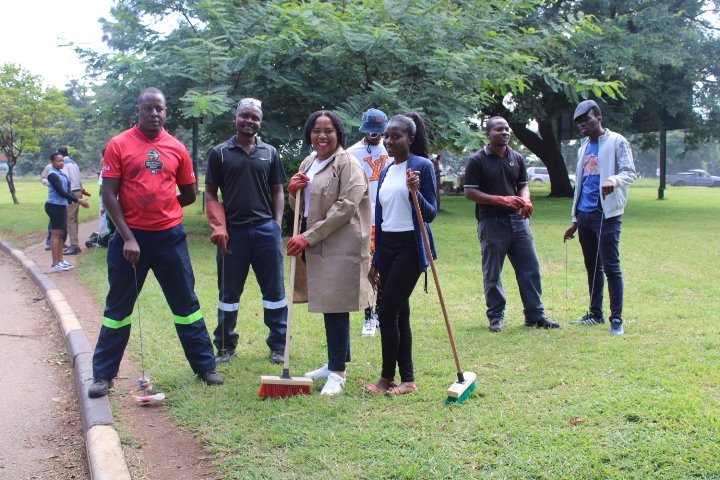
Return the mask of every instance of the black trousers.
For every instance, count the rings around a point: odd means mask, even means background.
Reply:
[[[328,370],[333,371],[346,371],[346,362],[351,362],[350,341],[350,329],[349,312],[344,312],[340,313],[324,313],[324,320],[326,332],[326,337],[328,349]]]
[[[414,231],[406,232],[383,232],[380,243],[376,246],[377,252],[377,265],[382,286],[382,295],[379,314],[382,351],[382,377],[393,380],[397,366],[402,382],[414,382],[414,376],[412,356],[412,334],[410,326],[410,310],[409,299],[420,276],[418,255]]]

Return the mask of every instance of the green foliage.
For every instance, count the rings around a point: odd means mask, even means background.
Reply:
[[[720,145],[716,139],[703,144],[690,144],[689,133],[682,131],[672,131],[667,133],[667,173],[676,173],[698,168],[703,169],[714,175],[720,175]],[[644,176],[655,176],[658,165],[658,134],[645,134],[642,141],[637,141],[634,150],[634,158],[637,170]]]
[[[513,106],[509,109],[499,99],[493,112],[507,116],[521,141],[546,164],[553,182],[552,195],[557,196],[571,195],[571,191],[567,178],[559,140],[577,136],[572,120],[572,113],[577,100],[590,97],[599,100],[603,114],[604,125],[626,134],[681,128],[688,128],[688,145],[697,144],[711,136],[717,136],[720,107],[717,54],[719,46],[717,30],[703,17],[708,10],[717,10],[716,0],[605,0],[561,0],[543,3],[538,15],[527,18],[531,26],[562,25],[568,19],[582,26],[582,30],[569,30],[567,34],[571,48],[551,43],[542,50],[546,62],[563,66],[571,72],[580,72],[590,79],[577,79],[579,89],[573,92],[565,88],[556,88],[544,78],[532,77],[528,81],[534,86],[522,94],[513,96]],[[540,133],[528,131],[526,125],[531,119],[538,122]]]
[[[597,29],[581,15],[553,24],[527,26],[527,18],[537,14],[540,4],[523,0],[505,0],[501,2],[458,2],[446,0],[280,1],[247,1],[240,4],[218,0],[169,2],[124,0],[113,11],[116,20],[104,22],[109,45],[118,51],[107,56],[84,52],[91,69],[107,78],[104,88],[122,98],[151,82],[164,90],[171,108],[171,129],[180,125],[189,127],[191,119],[203,119],[202,142],[205,148],[234,133],[229,118],[236,98],[255,95],[264,102],[265,120],[262,135],[296,161],[304,154],[298,148],[305,118],[315,109],[335,109],[354,131],[363,110],[373,106],[392,114],[418,110],[427,119],[435,152],[444,149],[460,152],[478,147],[478,131],[472,119],[480,110],[506,94],[522,95],[542,80],[553,90],[575,95],[597,88],[615,96],[620,84],[591,79],[560,64],[549,62],[548,48],[568,48],[573,35]],[[178,18],[176,29],[164,37],[151,28],[157,19]]]
[[[13,180],[14,170],[21,155],[26,152],[36,152],[40,150],[40,142],[42,138],[61,132],[74,117],[66,99],[61,92],[54,88],[45,88],[42,84],[41,79],[18,65],[6,64],[0,66],[0,150],[6,157],[9,168],[6,179],[12,199],[15,204],[19,203],[17,198]]]
[[[0,238],[10,243],[17,248],[23,248],[45,241],[47,233],[48,219],[44,209],[48,196],[48,188],[40,182],[39,171],[35,175],[16,179],[14,183],[17,191],[17,195],[23,199],[21,204],[13,204],[12,199],[6,196],[0,196]],[[91,204],[89,209],[79,208],[80,222],[95,220],[98,216],[96,189],[88,185],[87,189],[93,196],[87,199]],[[48,262],[51,255],[48,251]]]

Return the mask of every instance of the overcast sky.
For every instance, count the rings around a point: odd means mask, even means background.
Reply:
[[[42,76],[46,85],[52,85],[62,90],[69,79],[83,77],[84,67],[77,58],[72,48],[59,46],[72,41],[85,47],[92,47],[97,50],[105,51],[100,26],[97,20],[101,17],[110,17],[111,0],[8,0],[2,2],[0,33],[0,64],[9,63],[16,63],[36,74]]]

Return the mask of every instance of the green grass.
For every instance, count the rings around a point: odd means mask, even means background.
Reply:
[[[312,395],[282,400],[259,401],[260,375],[278,375],[281,369],[268,363],[259,290],[251,273],[242,299],[238,356],[220,369],[228,381],[224,387],[209,388],[194,380],[177,341],[169,313],[156,282],[149,279],[140,299],[146,363],[159,388],[167,392],[171,416],[200,437],[223,479],[387,478],[400,479],[474,478],[491,479],[720,479],[719,383],[720,343],[717,272],[720,261],[719,217],[720,188],[668,188],[665,201],[656,201],[657,185],[647,180],[632,189],[623,224],[621,247],[626,288],[625,303],[626,336],[610,337],[608,327],[582,327],[566,323],[585,314],[587,291],[578,240],[563,244],[562,236],[569,223],[570,199],[547,199],[548,187],[533,188],[535,211],[532,226],[543,272],[544,300],[550,316],[564,325],[560,331],[526,330],[512,268],[507,264],[503,277],[509,301],[504,333],[489,334],[485,317],[479,250],[471,204],[460,197],[443,197],[443,211],[432,226],[439,252],[438,270],[464,367],[478,374],[478,390],[464,404],[444,406],[445,390],[455,380],[454,365],[432,279],[426,295],[419,284],[411,300],[416,378],[420,389],[416,394],[398,398],[380,398],[360,393],[360,381],[375,381],[380,371],[380,340],[360,337],[361,314],[352,314],[352,355],[346,392],[334,398],[320,397],[318,383]],[[210,329],[215,325],[216,275],[208,225],[197,205],[184,209],[198,292]],[[297,376],[327,361],[322,318],[296,305],[292,372]],[[83,275],[101,300],[107,288],[102,254],[81,256]],[[138,358],[137,327],[132,342],[132,354]],[[40,217],[39,228],[47,221],[38,206],[32,213]],[[5,225],[5,205],[0,222]]]
[[[0,186],[0,238],[12,242],[14,246],[22,248],[45,240],[47,234],[48,218],[45,212],[44,205],[47,199],[47,187],[40,182],[39,175],[37,177],[15,178],[14,182],[19,203],[14,205],[7,184],[4,180]],[[84,179],[84,187],[93,195],[88,199],[91,208],[86,209],[81,207],[79,210],[81,223],[98,217],[97,179]],[[85,239],[80,239],[83,244]]]

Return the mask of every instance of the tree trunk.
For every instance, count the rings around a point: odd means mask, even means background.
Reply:
[[[11,196],[14,204],[19,204],[16,194],[16,190],[14,185],[13,170],[14,165],[8,160],[8,171],[5,178],[8,185]]]
[[[550,197],[573,197],[573,188],[570,182],[566,165],[550,121],[545,120],[538,122],[540,135],[528,129],[524,123],[510,123],[513,132],[520,142],[532,152],[537,155],[547,168],[550,178],[551,186]]]

